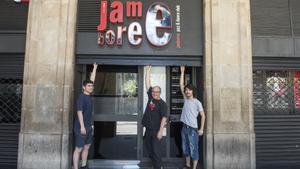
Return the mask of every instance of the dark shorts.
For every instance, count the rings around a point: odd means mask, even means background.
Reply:
[[[75,145],[76,147],[81,148],[85,145],[88,145],[92,143],[93,137],[93,130],[90,126],[87,130],[86,128],[87,132],[86,130],[87,134],[86,135],[82,135],[80,132],[80,130],[76,129],[74,129]]]

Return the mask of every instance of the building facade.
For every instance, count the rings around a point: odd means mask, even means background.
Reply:
[[[0,1],[0,166],[7,168],[31,169],[36,168],[50,168],[65,169],[70,168],[73,145],[74,100],[81,91],[81,82],[88,77],[93,63],[99,64],[95,85],[94,108],[95,140],[90,152],[90,158],[95,166],[105,160],[123,160],[144,162],[148,160],[143,144],[143,128],[141,124],[146,95],[144,84],[144,65],[153,65],[153,84],[159,84],[162,88],[162,96],[169,106],[168,114],[170,118],[164,134],[164,163],[168,166],[183,164],[180,146],[180,132],[181,124],[179,120],[182,106],[182,97],[178,88],[179,66],[184,64],[187,68],[185,81],[198,87],[197,97],[203,102],[207,118],[204,137],[200,139],[201,155],[200,168],[213,169],[265,169],[270,168],[275,169],[300,168],[300,92],[299,88],[300,60],[300,3],[296,0],[227,0],[193,0],[185,2],[179,0],[143,1],[67,0],[32,0],[28,3],[15,3],[9,0]]]

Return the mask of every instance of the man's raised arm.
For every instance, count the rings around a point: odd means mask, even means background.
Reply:
[[[93,65],[93,69],[90,77],[90,80],[94,82],[96,77],[97,67],[98,66],[95,62]]]
[[[150,78],[151,66],[146,66],[146,79],[145,80],[146,86],[147,92],[151,86]]]
[[[180,89],[183,96],[184,97],[185,97],[184,88],[184,78],[185,70],[185,66],[180,66],[181,73],[180,78]]]

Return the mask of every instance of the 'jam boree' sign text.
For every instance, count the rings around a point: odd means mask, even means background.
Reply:
[[[143,17],[143,3],[140,1],[127,1],[125,4],[119,1],[115,1],[111,2],[110,7],[107,0],[102,0],[100,6],[100,23],[97,28],[98,32],[98,45],[102,47],[103,45],[115,46],[113,45],[122,46],[123,44],[123,36],[127,34],[128,42],[132,45],[138,47],[142,44],[144,32],[147,38],[149,43],[154,46],[161,47],[167,45],[171,41],[172,37],[172,17],[171,12],[168,6],[161,2],[155,2],[150,5],[146,13],[144,30],[143,29],[139,20],[141,21]],[[128,20],[133,19],[136,20],[132,22],[127,26],[124,22],[124,16]],[[108,28],[110,24],[117,24],[115,30]]]

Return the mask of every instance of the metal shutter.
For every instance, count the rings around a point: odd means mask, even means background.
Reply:
[[[2,45],[7,42],[3,39],[0,44],[2,47],[0,53],[0,122],[0,169],[17,169],[18,147],[18,134],[20,130],[20,121],[21,107],[22,89],[23,74],[24,64],[24,51],[20,51],[17,44],[14,51],[6,51],[6,46],[11,44]],[[12,0],[0,0],[0,31],[2,35],[12,35],[12,38],[14,38],[16,33],[22,33],[26,32],[27,22],[28,4],[17,4]],[[18,54],[9,54],[9,52],[22,52]],[[20,42],[16,42],[19,44]]]
[[[256,159],[257,169],[300,169],[300,115],[255,115],[255,119],[256,147]]]
[[[294,35],[296,36],[300,36],[300,1],[298,0],[290,0],[291,12],[292,19],[293,23],[293,27]]]
[[[77,31],[80,32],[94,32],[98,31],[96,29],[98,25],[99,21],[99,16],[100,2],[102,1],[88,0],[79,0],[78,3],[78,27]]]
[[[295,107],[295,71],[300,71],[300,59],[292,58],[253,58],[253,97],[254,123],[254,127],[256,135],[256,161],[257,169],[300,169],[300,109]],[[280,88],[283,89],[281,94],[278,90],[278,96],[274,96],[275,91],[271,84],[274,76],[276,78],[279,77]],[[298,83],[300,83],[298,78]]]
[[[20,125],[19,123],[11,124],[2,124],[0,123],[0,163],[1,169],[12,169],[17,168],[18,147],[18,134],[20,129]]]
[[[291,25],[289,5],[289,0],[251,0],[251,8],[252,30],[252,34],[255,36],[292,36],[291,29]]]
[[[24,59],[24,54],[1,54],[0,52],[0,78],[19,79],[23,79]]]
[[[22,31],[22,32],[26,30],[27,22],[27,16],[28,8],[28,4],[17,4],[12,0],[1,0],[0,3],[0,31],[10,31],[8,32],[15,31]]]
[[[253,68],[263,70],[261,69],[268,70],[295,70],[300,69],[300,58],[298,57],[253,57]]]
[[[18,54],[20,55],[12,54],[0,54],[0,116],[0,163],[1,169],[13,169],[17,168],[18,148],[18,134],[20,130],[21,103],[22,97],[22,83],[23,79],[24,59],[24,54]]]

